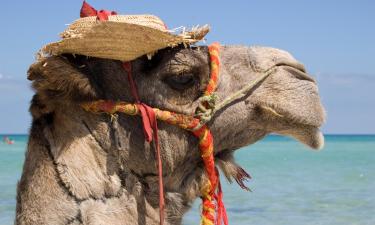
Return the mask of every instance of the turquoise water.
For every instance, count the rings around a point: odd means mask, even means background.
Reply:
[[[326,136],[326,144],[324,149],[318,152],[310,150],[292,139],[276,136],[270,136],[254,145],[239,150],[236,154],[237,161],[254,177],[248,184],[253,192],[246,192],[242,190],[235,184],[230,185],[223,181],[225,199],[230,225],[247,225],[251,224],[264,225],[375,225],[375,136],[332,136]],[[16,183],[20,177],[26,144],[27,136],[11,136],[15,141],[15,145],[7,145],[0,142],[0,225],[13,224],[15,204]],[[185,216],[184,225],[199,225],[198,200],[191,211]]]

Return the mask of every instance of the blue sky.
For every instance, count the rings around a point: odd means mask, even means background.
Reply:
[[[211,24],[211,31],[207,38],[207,42],[219,41],[224,44],[260,45],[280,48],[288,51],[305,64],[308,70],[318,81],[322,100],[326,108],[328,116],[327,124],[323,128],[324,133],[338,133],[361,134],[375,133],[375,18],[375,1],[367,0],[350,1],[340,0],[289,1],[269,0],[237,1],[203,1],[199,0],[181,1],[161,1],[89,0],[90,4],[99,9],[104,8],[114,10],[123,14],[137,14],[148,13],[158,15],[167,23],[169,28],[201,24]],[[79,16],[79,10],[82,2],[78,0],[54,1],[28,1],[24,0],[14,1],[0,1],[0,23],[1,27],[0,44],[0,133],[27,133],[30,126],[31,119],[28,112],[28,107],[32,94],[29,82],[25,79],[28,66],[35,60],[35,53],[45,44],[59,39],[58,34],[64,30],[66,26]]]

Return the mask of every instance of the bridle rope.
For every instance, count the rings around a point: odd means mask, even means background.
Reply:
[[[178,126],[183,129],[191,131],[193,135],[199,138],[199,147],[208,179],[203,186],[201,190],[201,196],[203,203],[201,225],[208,225],[219,224],[223,221],[225,225],[228,224],[225,207],[222,201],[222,192],[219,180],[219,173],[215,166],[214,157],[214,148],[212,135],[208,127],[198,117],[161,110],[157,108],[153,108],[139,101],[137,88],[132,75],[131,62],[123,62],[123,69],[127,72],[132,94],[135,99],[136,103],[119,102],[115,102],[107,100],[100,100],[80,104],[87,111],[97,113],[107,113],[112,115],[119,112],[129,115],[140,115],[142,118],[144,132],[146,141],[150,142],[154,140],[155,147],[158,164],[159,188],[159,196],[160,224],[163,224],[164,218],[164,195],[162,179],[162,166],[157,131],[157,124],[156,119],[161,120],[170,124]],[[210,96],[216,90],[218,79],[220,63],[219,60],[219,52],[220,46],[217,42],[209,46],[209,51],[211,63],[210,64],[211,71],[210,78],[204,96]],[[210,106],[210,103],[201,101],[202,106]],[[215,217],[215,211],[217,211],[216,220]]]
[[[228,225],[225,207],[222,201],[222,192],[219,179],[219,174],[214,162],[214,148],[212,135],[206,123],[210,121],[215,113],[243,97],[275,71],[274,67],[264,72],[255,80],[217,104],[217,98],[214,92],[217,88],[218,78],[220,68],[219,53],[220,46],[217,42],[208,47],[210,58],[210,78],[205,93],[199,100],[199,105],[194,116],[190,115],[181,114],[150,107],[144,103],[140,103],[135,83],[132,76],[131,66],[131,62],[126,62],[122,65],[127,73],[133,95],[137,103],[130,103],[121,101],[117,102],[106,100],[100,100],[80,104],[87,111],[97,113],[107,113],[112,115],[116,113],[123,113],[129,115],[140,115],[142,118],[146,140],[150,142],[154,139],[156,153],[158,162],[160,202],[159,201],[161,225],[164,218],[164,196],[162,178],[162,173],[160,151],[158,140],[156,119],[160,120],[172,125],[175,125],[190,132],[199,139],[199,147],[204,164],[208,180],[201,190],[203,204],[201,225],[208,225],[219,224],[223,221],[225,225]],[[246,187],[240,184],[242,188],[246,189]],[[215,217],[215,211],[217,211],[216,220]],[[243,179],[240,176],[239,180]]]
[[[227,97],[222,101],[218,103],[218,96],[214,93],[200,97],[198,100],[198,107],[196,111],[195,117],[200,118],[200,126],[196,127],[199,128],[211,120],[214,115],[219,111],[236,101],[244,97],[253,89],[258,85],[265,79],[275,71],[275,67],[273,67],[263,72],[259,77],[258,77],[250,83],[246,85],[242,88],[231,95]]]
[[[223,195],[219,178],[219,172],[215,165],[213,137],[210,130],[206,124],[212,119],[215,113],[227,106],[243,97],[270,75],[274,71],[274,67],[264,72],[261,76],[238,91],[223,100],[217,104],[218,97],[215,93],[219,79],[220,63],[220,59],[219,55],[220,47],[219,43],[213,43],[208,48],[210,60],[210,78],[203,96],[199,98],[198,106],[194,115],[188,115],[162,110],[157,108],[153,108],[140,101],[137,88],[132,73],[132,66],[131,62],[123,62],[123,68],[127,73],[132,95],[136,103],[130,103],[122,101],[100,100],[82,103],[81,106],[84,110],[94,113],[106,113],[113,115],[116,113],[123,113],[127,115],[141,115],[145,139],[148,143],[153,141],[158,165],[159,189],[159,201],[160,223],[162,225],[164,221],[164,197],[161,156],[158,135],[157,119],[189,131],[199,139],[199,146],[201,157],[203,161],[206,174],[208,178],[201,189],[202,206],[201,221],[201,225],[219,225],[223,224],[228,225],[228,221],[225,207],[223,201]],[[97,11],[85,2],[81,11],[81,17],[97,15],[98,20],[107,20],[109,15],[113,15],[117,12],[103,10]],[[236,180],[242,188],[247,189],[243,182],[249,175],[241,169],[237,175]]]

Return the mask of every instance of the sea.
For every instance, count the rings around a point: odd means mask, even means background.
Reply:
[[[252,192],[242,190],[236,183],[230,184],[223,178],[224,201],[226,208],[230,225],[375,225],[375,135],[325,135],[326,145],[321,151],[312,150],[300,143],[290,138],[278,136],[269,136],[253,145],[240,149],[234,154],[238,163],[253,177],[247,184]],[[16,142],[12,146],[0,142],[0,225],[13,224],[15,215],[16,197],[16,186],[21,174],[25,151],[28,137],[24,135],[7,135]],[[183,225],[199,225],[200,218],[199,214],[200,202],[198,198],[191,210],[185,215]],[[1,141],[4,135],[0,135]]]

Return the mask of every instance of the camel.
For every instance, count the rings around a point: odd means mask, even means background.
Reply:
[[[28,77],[35,92],[31,102],[30,112],[33,117],[23,172],[18,188],[15,225],[37,224],[96,225],[102,224],[121,225],[148,225],[159,224],[158,183],[153,146],[144,140],[140,116],[130,116],[119,113],[115,115],[87,112],[80,107],[80,103],[100,99],[133,102],[127,75],[120,61],[69,54],[42,57],[29,68]],[[326,117],[315,80],[309,76],[302,64],[286,51],[268,47],[222,46],[220,53],[221,66],[218,86],[216,92],[219,100],[237,91],[269,69],[274,68],[273,73],[249,91],[246,95],[217,112],[208,124],[214,137],[215,161],[228,180],[232,181],[241,167],[235,162],[234,154],[237,149],[255,143],[271,133],[290,136],[314,149],[321,149],[325,141],[319,129]],[[210,67],[207,46],[179,46],[160,50],[150,59],[144,55],[132,61],[134,77],[142,102],[154,107],[193,116],[198,104],[198,100],[207,84]],[[189,209],[196,198],[200,197],[200,191],[205,174],[197,145],[197,139],[189,132],[161,121],[158,125],[162,161],[165,198],[165,225],[181,225],[183,216]]]

